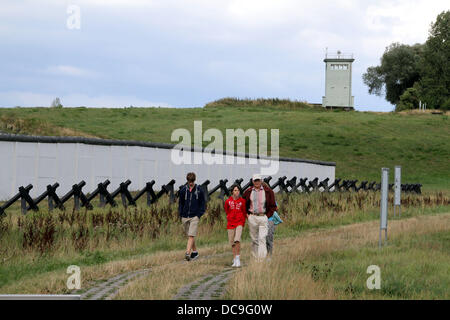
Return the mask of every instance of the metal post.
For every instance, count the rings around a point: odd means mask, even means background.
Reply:
[[[127,208],[128,204],[127,206],[127,199],[125,193],[121,193],[121,197],[122,203],[125,208]]]
[[[151,206],[152,202],[152,198],[150,190],[147,190],[147,206]]]
[[[396,207],[398,208],[399,216],[400,217],[401,197],[401,166],[396,166],[395,169],[395,186],[394,205],[394,216],[395,218]]]
[[[49,212],[51,212],[54,208],[53,198],[50,196],[48,198],[48,204]]]
[[[78,211],[80,208],[80,199],[78,195],[76,193],[74,196],[74,207],[75,211]]]
[[[105,197],[101,192],[100,195],[100,200],[99,207],[105,207],[106,205]]]
[[[382,230],[380,227],[379,236],[379,248],[381,248],[382,244]]]
[[[21,211],[23,215],[24,213],[24,216],[27,212],[27,204],[25,198],[22,197],[21,200]]]
[[[381,183],[381,190],[380,213],[380,233],[379,246],[381,247],[382,240],[381,239],[381,231],[385,229],[385,240],[387,243],[387,228],[388,206],[388,192],[389,172],[389,168],[382,168]]]

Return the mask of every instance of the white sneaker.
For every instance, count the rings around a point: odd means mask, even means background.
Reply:
[[[234,258],[233,261],[232,267],[235,267],[236,265],[236,258]]]
[[[238,267],[237,268],[241,267],[240,259],[238,256],[235,260],[235,261],[234,267]]]

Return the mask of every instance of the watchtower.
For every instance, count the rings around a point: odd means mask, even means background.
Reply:
[[[329,54],[327,50],[324,61],[326,65],[326,74],[325,95],[322,101],[322,106],[326,108],[339,108],[354,109],[354,96],[352,96],[352,64],[354,61],[353,54],[344,54],[339,51],[334,54]]]

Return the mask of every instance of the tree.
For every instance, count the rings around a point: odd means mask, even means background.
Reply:
[[[429,33],[429,37],[425,45],[424,51],[420,61],[420,66],[421,78],[420,83],[422,100],[431,108],[439,109],[445,105],[447,105],[450,98],[450,94],[449,90],[450,86],[450,11],[445,11],[438,15],[436,21],[431,26]]]
[[[401,95],[400,100],[396,107],[396,111],[398,111],[416,109],[419,107],[419,95],[418,84],[416,83],[415,87],[409,88]]]
[[[393,104],[397,104],[400,100],[400,96],[404,93],[406,89],[411,88],[420,78],[419,65],[420,59],[423,49],[423,45],[417,44],[411,46],[398,43],[394,43],[387,47],[381,59],[381,66],[369,67],[363,77],[363,81],[369,88],[369,94],[374,94],[381,96],[384,90],[386,100]]]
[[[444,103],[441,107],[440,109],[444,111],[450,111],[450,96]]]
[[[51,105],[52,108],[61,108],[64,106],[61,103],[60,99],[58,97],[54,99]]]

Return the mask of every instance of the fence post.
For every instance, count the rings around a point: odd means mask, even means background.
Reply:
[[[153,179],[151,182],[147,182],[144,188],[133,198],[133,202],[136,203],[139,198],[145,193],[147,193],[147,205],[150,206],[152,199],[151,200],[152,194],[154,197],[154,192],[152,188],[152,187],[155,183],[155,181]]]
[[[287,178],[286,176],[282,176],[284,177],[280,177],[271,187],[269,184],[269,187],[273,190],[278,187],[279,187],[280,193],[282,194],[286,192],[286,187],[284,182]]]
[[[328,178],[325,179],[319,183],[319,190],[321,186],[324,190],[324,192],[329,192],[329,188],[330,189],[328,185],[328,183],[330,179]]]
[[[92,206],[85,195],[82,191],[82,189],[86,184],[87,183],[83,180],[78,184],[73,185],[72,188],[73,193],[74,197],[74,206],[75,210],[79,210],[80,208],[80,202],[81,200],[81,205],[87,208],[88,209],[92,209],[93,207]]]
[[[236,179],[233,184],[237,185],[240,191],[242,191],[241,184],[243,181],[243,180],[241,177],[240,179]],[[231,186],[227,189],[230,191],[230,195],[232,193],[232,189],[230,188],[233,186]]]
[[[272,176],[269,176],[265,178],[262,180],[270,186],[270,184],[269,184],[272,179]]]
[[[286,181],[286,191],[288,187],[292,188],[286,192],[291,193],[293,193],[295,190],[296,183],[297,177],[295,176],[291,179]]]
[[[109,179],[104,182],[99,184],[98,187],[98,191],[100,194],[100,199],[104,198],[103,199],[103,204],[101,201],[101,205],[103,205],[103,208],[108,202],[112,207],[116,207],[118,205],[117,204],[110,194],[107,189],[107,187],[110,183]]]
[[[27,214],[27,203],[29,204],[29,208],[35,210],[33,211],[38,211],[38,208],[31,197],[30,198],[29,192],[33,187],[30,183],[28,186],[24,188],[23,186],[19,187],[19,191],[21,199],[21,210],[23,214]]]
[[[230,194],[226,185],[228,183],[228,179],[223,179],[225,180],[220,180],[219,184],[220,186],[220,192],[218,198],[224,200],[224,196],[229,196]]]
[[[126,181],[121,183],[119,189],[120,187],[120,191],[122,202],[125,208],[127,207],[127,202],[128,200],[128,204],[131,205],[135,206],[136,205],[128,189],[128,187],[131,183],[130,179]]]
[[[49,190],[52,188],[56,189],[59,185],[60,184],[56,183],[53,186],[49,185],[47,186],[46,191],[45,191],[35,199],[33,201],[36,206],[44,199],[49,196]],[[31,206],[30,206],[26,208],[27,210],[31,209]]]
[[[201,183],[200,187],[204,194],[204,199],[206,204],[209,201],[208,186],[210,183],[210,182],[211,181],[207,180],[202,184]]]
[[[171,180],[168,184],[162,186],[162,188],[165,192],[169,194],[169,203],[175,203],[174,185],[176,181],[175,180]]]
[[[380,217],[380,226],[379,243],[379,247],[383,246],[382,245],[382,230],[385,230],[385,246],[387,242],[387,230],[388,208],[388,190],[389,172],[389,168],[382,168],[381,182],[381,186]]]
[[[250,187],[251,187],[253,183],[252,180],[253,179],[249,179],[248,183],[242,187],[242,194]]]
[[[59,187],[59,183],[55,183],[52,187],[52,185],[47,185],[47,190],[48,204],[49,212],[50,212],[54,209],[55,205],[61,208],[63,206],[60,199],[59,198],[56,193],[56,189]]]
[[[401,215],[401,166],[396,166],[395,169],[395,186],[394,205],[394,218],[396,215],[396,207],[398,208],[399,218]]]

